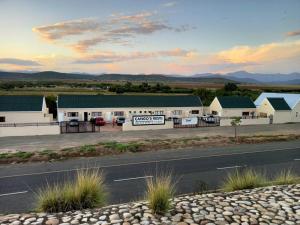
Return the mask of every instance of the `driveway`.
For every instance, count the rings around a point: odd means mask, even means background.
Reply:
[[[131,141],[147,139],[164,139],[185,138],[211,136],[234,136],[234,131],[233,127],[203,127],[201,128],[181,128],[166,130],[135,131],[118,132],[112,131],[105,131],[98,133],[85,133],[67,134],[55,135],[37,136],[15,137],[6,137],[0,138],[0,152],[15,151],[33,151],[49,149],[47,150],[53,150],[90,144],[95,144],[100,142],[117,141]],[[256,135],[267,135],[290,134],[300,134],[300,124],[275,124],[273,125],[260,125],[242,126],[238,127],[238,134],[243,136]]]

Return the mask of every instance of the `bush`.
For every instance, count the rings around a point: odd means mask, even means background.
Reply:
[[[251,169],[248,169],[241,172],[237,170],[233,173],[229,173],[225,181],[222,186],[223,191],[232,191],[246,189],[251,189],[263,186],[266,184],[266,180],[265,176]]]
[[[140,149],[140,144],[138,143],[121,143],[113,141],[111,142],[106,142],[104,145],[105,148],[108,148],[119,151],[120,152],[124,152],[128,151],[133,152],[138,152]]]
[[[71,182],[70,181],[62,184],[48,185],[44,188],[39,190],[37,197],[37,209],[40,211],[51,212],[49,213],[58,212],[64,212],[72,210],[78,210],[87,208],[100,207],[104,205],[106,201],[107,194],[104,183],[104,178],[102,173],[97,170],[90,170],[87,169],[78,171],[76,176],[75,181]]]
[[[295,174],[290,170],[283,170],[276,176],[272,183],[276,185],[282,185],[295,184],[300,183],[300,177]]]
[[[172,175],[168,174],[166,175],[162,175],[152,179],[148,179],[147,182],[147,186],[146,197],[149,202],[150,208],[155,214],[163,214],[167,212],[170,208],[170,198],[174,197],[175,186],[173,182],[172,181],[171,176]]]

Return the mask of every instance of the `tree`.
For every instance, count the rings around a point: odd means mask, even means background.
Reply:
[[[241,117],[234,117],[232,121],[231,120],[231,124],[234,128],[235,132],[235,138],[237,142],[237,137],[238,139],[237,134],[237,126],[241,124]]]
[[[238,90],[238,86],[234,83],[226,83],[224,87],[224,90],[227,92],[232,92]]]

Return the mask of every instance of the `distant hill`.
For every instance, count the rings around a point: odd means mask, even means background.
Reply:
[[[215,83],[221,83],[236,82],[231,80],[224,77],[208,77],[202,78],[179,76],[172,76],[155,74],[145,75],[116,74],[110,74],[92,75],[84,74],[66,73],[62,73],[50,71],[31,73],[6,72],[0,72],[0,79],[11,80],[38,80],[36,81],[43,80],[78,80],[113,81],[130,81],[135,82],[133,81],[146,82],[192,82]]]
[[[0,79],[11,80],[80,80],[110,81],[154,82],[187,82],[191,83],[195,82],[200,83],[222,83],[220,84],[231,82],[237,83],[252,84],[300,84],[300,73],[282,74],[267,74],[249,73],[245,71],[239,71],[231,73],[223,74],[216,74],[210,73],[200,74],[196,74],[192,76],[169,75],[159,74],[147,74],[149,75],[142,74],[138,75],[126,74],[103,74],[97,75],[74,73],[63,73],[52,71],[36,72],[32,73],[20,72],[6,72],[0,71]]]

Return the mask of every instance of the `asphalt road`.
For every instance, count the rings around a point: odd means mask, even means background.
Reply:
[[[0,213],[24,212],[34,209],[34,202],[35,194],[39,188],[49,183],[49,184],[58,183],[68,179],[73,179],[75,173],[78,168],[88,167],[90,168],[99,167],[104,171],[106,178],[106,183],[110,192],[109,203],[119,203],[142,199],[145,189],[145,179],[163,171],[171,171],[177,183],[177,193],[187,193],[199,191],[200,184],[204,182],[208,185],[209,189],[216,189],[223,180],[227,173],[237,168],[244,168],[249,167],[264,171],[268,176],[272,176],[282,169],[291,169],[300,175],[300,141],[294,141],[292,142],[279,142],[251,145],[246,145],[201,149],[169,150],[156,152],[152,152],[95,158],[86,158],[50,163],[39,163],[18,165],[0,166]]]

